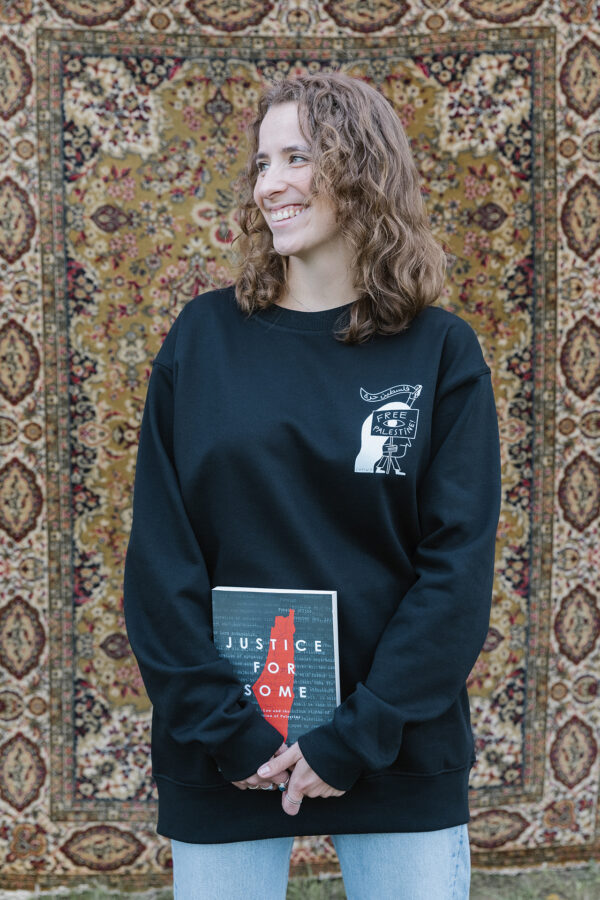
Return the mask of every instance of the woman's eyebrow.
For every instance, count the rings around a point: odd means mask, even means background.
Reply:
[[[309,152],[309,148],[305,146],[299,145],[289,145],[281,149],[281,152],[285,154],[294,151],[299,151],[307,153]],[[260,160],[269,158],[267,153],[261,151],[254,154],[254,163]]]

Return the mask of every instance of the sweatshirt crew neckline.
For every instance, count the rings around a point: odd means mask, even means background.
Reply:
[[[334,327],[346,324],[352,301],[343,305],[327,309],[315,311],[306,311],[294,310],[274,304],[253,314],[252,318],[261,323],[273,327],[308,332],[330,333]]]

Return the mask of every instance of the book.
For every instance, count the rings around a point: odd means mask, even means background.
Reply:
[[[336,591],[324,591],[217,586],[212,589],[213,639],[219,654],[229,659],[237,676],[244,688],[243,697],[258,706],[264,716],[281,734],[289,746],[302,734],[331,719],[334,709],[340,702],[339,665]]]

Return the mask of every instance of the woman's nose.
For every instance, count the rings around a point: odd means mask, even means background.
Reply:
[[[286,187],[286,183],[280,168],[271,164],[259,177],[257,183],[257,188],[261,196],[267,198],[272,194],[277,194]]]

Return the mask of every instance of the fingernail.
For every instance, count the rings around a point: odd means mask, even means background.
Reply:
[[[262,777],[262,776],[269,775],[271,770],[269,765],[263,765],[257,770],[257,774]]]

